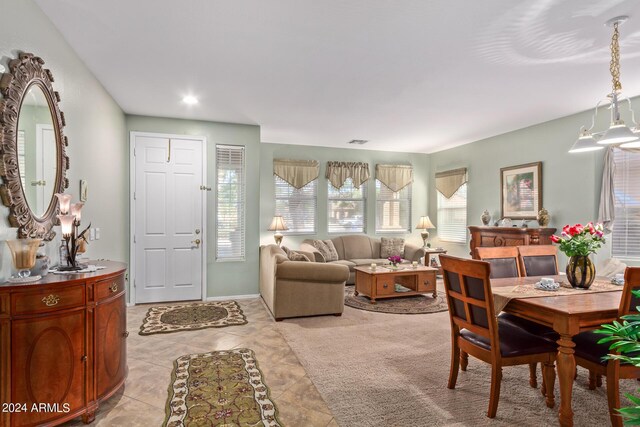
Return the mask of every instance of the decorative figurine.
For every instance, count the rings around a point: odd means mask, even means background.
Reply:
[[[481,216],[481,218],[482,224],[486,226],[490,224],[491,216],[488,210],[484,210],[484,211]]]
[[[543,209],[540,209],[537,216],[537,220],[540,227],[545,227],[549,224],[550,220],[550,216],[548,212],[545,208],[541,208]]]

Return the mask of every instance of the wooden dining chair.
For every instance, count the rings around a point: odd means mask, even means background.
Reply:
[[[491,271],[490,278],[499,278],[518,277],[522,275],[520,266],[519,253],[518,248],[514,246],[509,246],[505,247],[478,247],[475,249],[476,253],[476,258],[490,263],[491,267]],[[502,322],[507,322],[513,325],[521,328],[534,335],[556,342],[559,337],[551,328],[508,313],[501,313],[499,317]],[[537,387],[537,363],[531,363],[529,367],[530,369],[530,377],[529,382],[532,387]],[[464,371],[466,368],[466,354],[461,353],[461,365]],[[546,390],[543,377],[543,385],[541,390],[544,395]]]
[[[497,411],[502,375],[502,367],[542,362],[545,377],[547,406],[551,407],[555,404],[553,390],[555,379],[554,365],[557,351],[556,344],[536,336],[508,323],[502,322],[495,314],[493,297],[490,281],[490,263],[483,261],[463,259],[441,254],[440,259],[442,267],[451,325],[452,349],[448,388],[455,389],[460,365],[460,351],[491,364],[491,384],[489,404],[487,416],[494,419]]]
[[[606,376],[606,382],[609,412],[612,426],[617,427],[622,427],[623,421],[616,409],[620,407],[619,384],[619,379],[640,379],[640,368],[629,364],[622,364],[616,360],[602,360],[604,356],[612,352],[609,348],[610,343],[602,344],[596,342],[605,336],[588,331],[576,335],[573,339],[576,345],[574,355],[578,366],[582,366],[590,371],[589,388],[593,390],[602,383],[597,380],[599,376]],[[631,291],[640,289],[640,267],[628,267],[625,272],[625,283],[618,312],[619,317],[632,313],[639,312],[636,307],[640,305],[640,298],[633,295]]]
[[[557,251],[557,247],[552,245],[530,245],[526,246],[518,246],[520,264],[520,268],[523,276],[549,276],[558,274]]]
[[[518,247],[513,246],[508,246],[504,247],[478,247],[475,249],[477,259],[489,262],[491,265],[491,273],[490,278],[498,278],[517,277],[522,276],[520,268]]]

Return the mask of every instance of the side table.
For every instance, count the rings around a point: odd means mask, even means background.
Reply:
[[[424,261],[424,265],[439,269],[438,270],[437,274],[441,276],[443,274],[442,269],[435,255],[446,254],[447,250],[440,248],[426,248],[425,252],[426,252]]]

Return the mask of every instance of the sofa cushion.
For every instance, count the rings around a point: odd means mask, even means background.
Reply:
[[[404,248],[405,238],[392,238],[382,237],[381,239],[380,258],[387,258],[393,256],[397,256],[404,257]]]
[[[338,260],[338,255],[334,245],[330,240],[325,241],[321,240],[312,240],[312,244],[323,256],[326,262],[329,262]],[[332,246],[330,246],[325,242],[330,242]]]
[[[336,260],[338,261],[333,261],[330,263],[335,264],[343,265],[348,266],[351,272],[357,264],[353,262],[348,260]]]
[[[283,245],[282,249],[286,254],[289,260],[293,261],[297,261],[310,262],[310,260],[306,255],[299,253],[284,246]]]
[[[375,239],[370,238],[369,236],[361,235],[346,235],[340,237],[342,245],[343,258],[348,260],[355,259],[376,258],[380,257],[378,253],[373,254],[372,243]],[[336,244],[337,247],[340,244]]]

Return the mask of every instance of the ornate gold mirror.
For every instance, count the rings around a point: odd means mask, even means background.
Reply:
[[[18,228],[18,236],[51,240],[55,235],[52,229],[58,204],[52,194],[64,191],[68,186],[66,175],[68,160],[65,151],[67,140],[63,135],[64,117],[58,106],[60,99],[59,94],[52,87],[53,78],[49,70],[43,68],[44,60],[29,53],[21,53],[18,58],[9,61],[9,73],[3,73],[0,82],[0,92],[4,96],[0,103],[0,176],[3,182],[0,186],[0,196],[4,205],[9,207],[9,221],[12,226]]]

